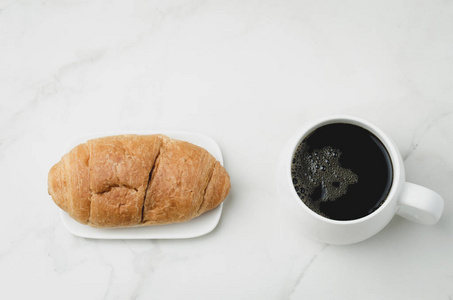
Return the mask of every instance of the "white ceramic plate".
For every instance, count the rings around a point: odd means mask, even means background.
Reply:
[[[77,236],[96,239],[174,239],[189,238],[201,236],[210,232],[215,228],[219,221],[221,215],[223,204],[220,204],[217,208],[205,213],[198,217],[187,222],[175,224],[151,226],[110,229],[95,228],[85,225],[79,223],[73,219],[65,212],[61,210],[61,215],[62,221],[68,231]],[[189,142],[204,148],[209,152],[223,165],[223,159],[221,151],[217,143],[211,138],[205,135],[198,133],[174,131],[165,131],[136,132],[132,134],[156,134],[161,133],[173,138]],[[116,132],[114,133],[104,133],[85,136],[72,141],[68,144],[67,151],[80,144],[85,142],[90,139],[105,136],[125,134],[130,134],[132,132]]]

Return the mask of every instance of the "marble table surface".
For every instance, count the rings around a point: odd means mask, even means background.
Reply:
[[[453,299],[453,29],[453,1],[213,1],[179,0],[164,1],[0,0],[0,183],[1,187],[0,232],[0,299],[412,299]],[[181,130],[203,133],[215,139],[222,150],[226,168],[231,176],[232,190],[224,205],[220,222],[212,232],[198,238],[165,240],[101,240],[80,238],[72,235],[63,226],[58,209],[47,193],[47,173],[65,152],[67,142],[75,137],[102,131],[144,131],[149,130]],[[367,119],[389,134],[397,144],[404,158],[408,180],[435,190],[445,199],[445,211],[437,225],[429,226],[417,225],[397,216],[377,235],[363,242],[347,246],[326,245],[304,237],[296,217],[291,219],[279,195],[275,179],[277,161],[284,144],[296,130],[308,122],[332,114],[347,114]]]

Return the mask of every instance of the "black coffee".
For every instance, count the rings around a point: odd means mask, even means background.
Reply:
[[[312,210],[322,216],[336,220],[354,220],[368,215],[377,209],[384,202],[391,187],[393,178],[392,163],[386,148],[376,136],[364,128],[355,125],[343,123],[336,123],[323,126],[310,133],[298,146],[295,152],[292,163],[292,178],[294,187],[301,200]]]

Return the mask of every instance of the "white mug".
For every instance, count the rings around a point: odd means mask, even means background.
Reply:
[[[322,119],[301,128],[289,142],[283,152],[278,166],[277,181],[280,195],[283,201],[288,201],[297,214],[301,229],[305,234],[314,239],[328,244],[350,244],[359,242],[371,237],[384,228],[396,214],[415,222],[428,225],[436,224],[443,213],[444,201],[438,194],[431,190],[415,184],[405,182],[405,174],[404,165],[401,155],[394,142],[378,128],[369,122],[355,117],[345,116],[335,116]],[[312,132],[322,126],[334,123],[346,123],[362,127],[375,135],[382,143],[388,151],[393,167],[393,180],[392,185],[385,200],[381,206],[369,215],[353,220],[342,221],[330,219],[320,215],[310,209],[299,197],[292,182],[291,167],[294,154],[299,144]]]

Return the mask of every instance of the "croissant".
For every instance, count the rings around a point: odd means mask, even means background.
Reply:
[[[230,178],[223,166],[206,150],[190,143],[173,139],[163,135],[121,135],[90,140],[75,147],[51,168],[48,177],[48,191],[55,203],[77,221],[95,227],[119,227],[155,225],[186,222],[218,206],[228,195],[230,188]]]

